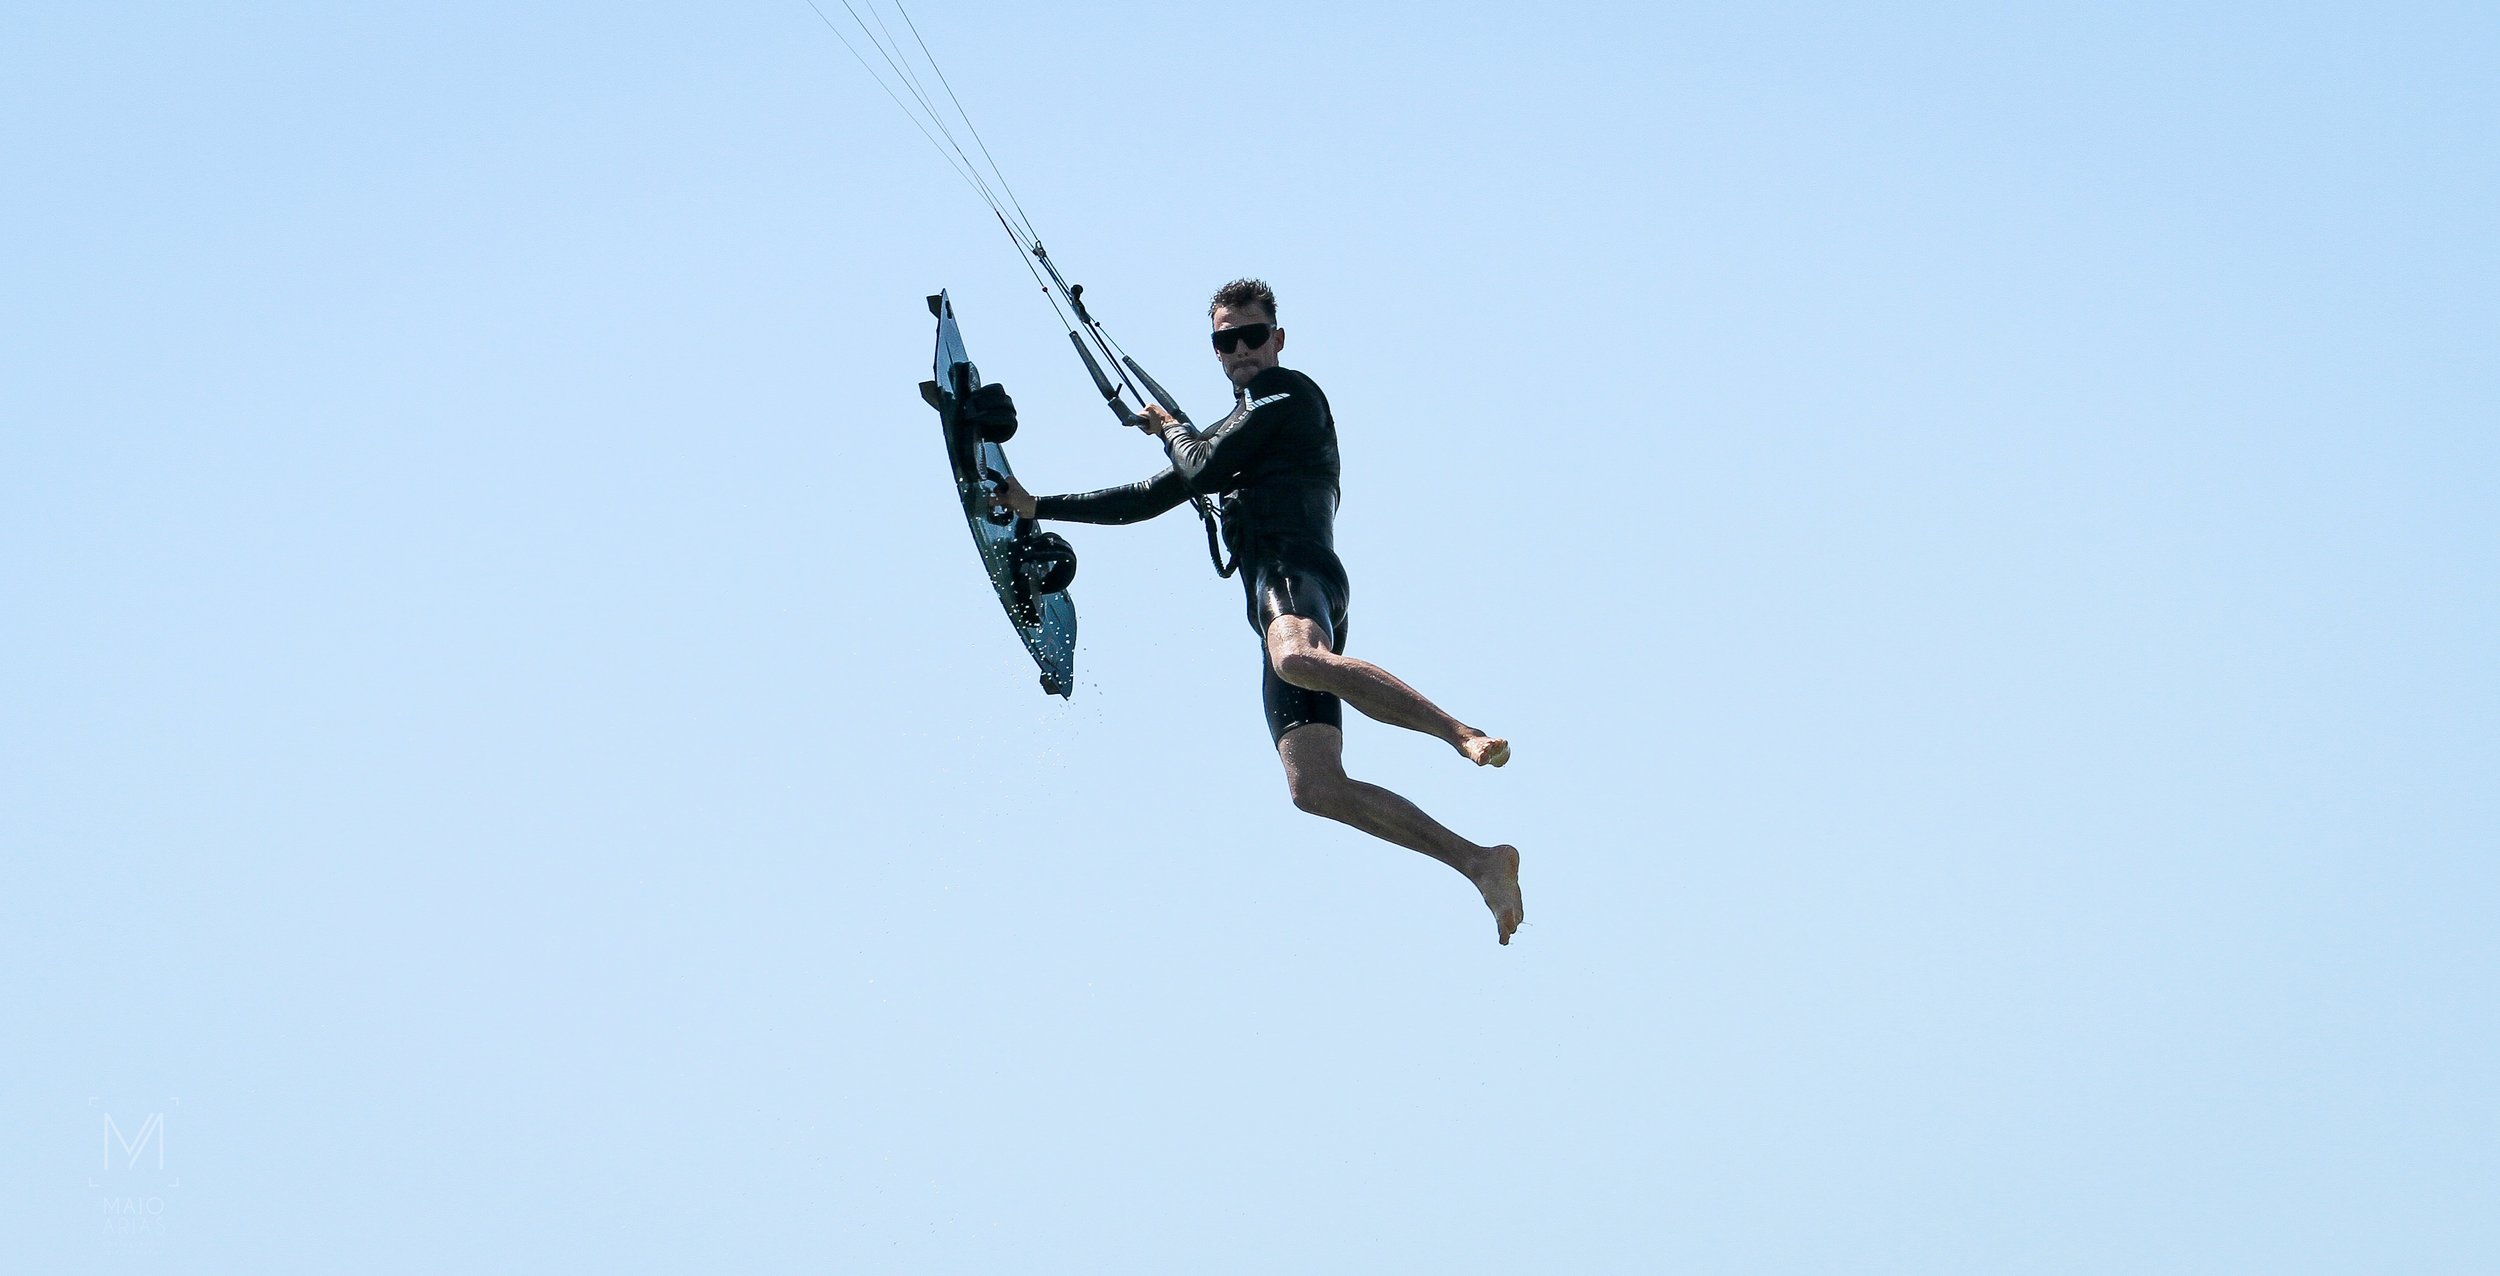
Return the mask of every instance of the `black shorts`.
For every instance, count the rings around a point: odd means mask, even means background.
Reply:
[[[1270,559],[1254,564],[1249,585],[1253,624],[1261,638],[1262,696],[1272,741],[1280,741],[1287,732],[1299,726],[1317,724],[1342,727],[1342,701],[1334,695],[1296,687],[1279,677],[1268,659],[1264,644],[1268,628],[1278,616],[1293,615],[1321,625],[1332,652],[1344,651],[1348,622],[1346,603],[1341,591],[1322,573]]]

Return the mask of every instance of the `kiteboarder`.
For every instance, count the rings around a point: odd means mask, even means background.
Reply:
[[[1234,409],[1219,424],[1200,432],[1151,403],[1135,418],[1139,428],[1162,441],[1172,464],[1146,481],[1081,494],[1034,497],[1010,477],[1000,484],[997,501],[1024,518],[1124,525],[1165,513],[1194,495],[1219,496],[1224,540],[1245,586],[1250,622],[1264,642],[1263,694],[1268,722],[1296,806],[1430,856],[1468,877],[1494,915],[1500,943],[1508,944],[1523,915],[1516,848],[1479,845],[1463,839],[1394,791],[1348,777],[1342,767],[1342,702],[1374,719],[1439,738],[1476,765],[1502,767],[1510,758],[1509,742],[1461,722],[1386,670],[1344,653],[1349,593],[1346,573],[1333,547],[1333,522],[1339,498],[1339,459],[1333,420],[1324,394],[1308,376],[1279,364],[1287,333],[1276,322],[1276,297],[1262,280],[1245,279],[1226,284],[1210,301],[1213,347],[1237,394]],[[977,405],[986,413],[1014,412],[1002,393]]]

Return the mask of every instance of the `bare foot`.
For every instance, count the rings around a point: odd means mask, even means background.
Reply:
[[[1502,845],[1491,848],[1480,861],[1477,870],[1469,874],[1496,920],[1499,943],[1507,945],[1525,916],[1518,876],[1520,857],[1515,847]]]
[[[1491,736],[1471,728],[1466,728],[1471,734],[1459,743],[1458,748],[1469,760],[1480,766],[1502,767],[1510,760],[1511,748],[1507,739]]]

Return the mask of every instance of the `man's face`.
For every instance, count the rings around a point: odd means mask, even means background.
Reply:
[[[1230,353],[1218,349],[1218,357],[1228,379],[1237,387],[1243,387],[1262,372],[1277,365],[1285,337],[1283,330],[1272,326],[1272,317],[1256,304],[1242,307],[1218,306],[1212,311],[1212,328],[1217,332],[1250,325],[1270,325],[1269,333],[1264,343],[1254,346],[1237,340]]]

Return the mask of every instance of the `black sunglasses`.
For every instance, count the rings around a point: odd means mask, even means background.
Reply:
[[[1238,346],[1243,345],[1254,350],[1264,346],[1270,338],[1273,325],[1265,323],[1254,323],[1216,330],[1210,334],[1214,347],[1219,353],[1232,354]]]

